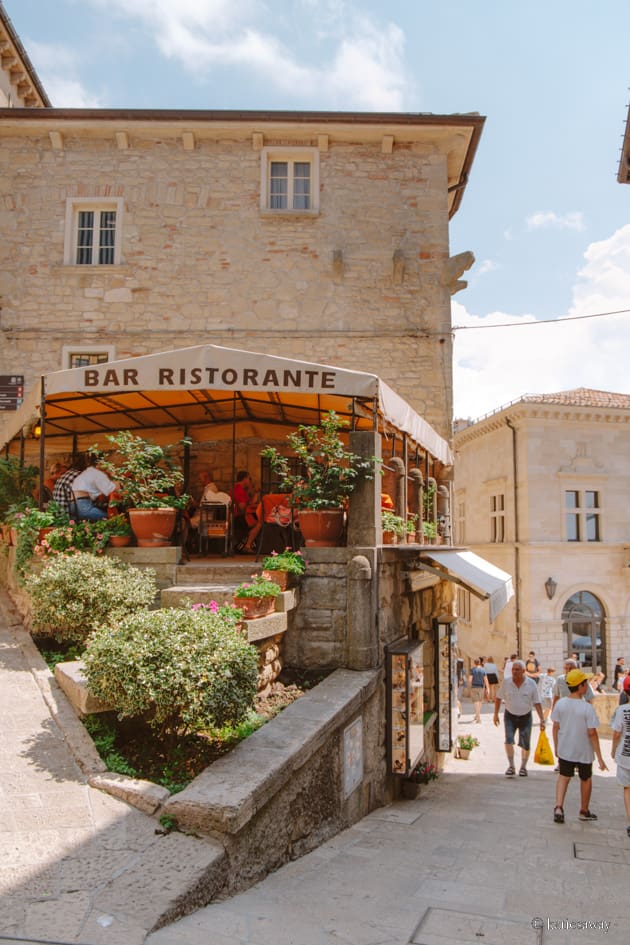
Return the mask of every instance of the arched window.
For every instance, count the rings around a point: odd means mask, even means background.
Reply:
[[[605,669],[606,664],[605,643],[605,612],[600,600],[588,591],[579,591],[566,601],[562,613],[562,617],[565,657],[570,657],[572,653],[577,653],[582,668],[596,672],[601,668]]]

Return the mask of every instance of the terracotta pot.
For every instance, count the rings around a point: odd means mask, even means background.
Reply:
[[[330,510],[299,510],[299,525],[307,547],[335,547],[341,544],[344,531],[344,512],[342,508]]]
[[[275,597],[271,597],[243,598],[234,596],[233,599],[235,606],[242,610],[244,619],[253,619],[266,616],[275,611]]]
[[[398,543],[398,539],[396,533],[392,531],[383,531],[382,536],[382,544],[393,545]]]
[[[460,759],[467,760],[469,759],[471,751],[471,749],[464,749],[460,747],[459,749],[458,747],[458,756]]]
[[[171,545],[171,537],[174,531],[177,513],[175,509],[167,507],[151,509],[132,509],[128,512],[131,527],[139,547],[164,547]]]
[[[265,578],[277,584],[284,592],[289,586],[291,576],[287,571],[273,570],[263,570],[261,575]]]
[[[10,543],[13,546],[17,546],[18,536],[18,532],[16,528],[12,527],[9,529]]]
[[[43,538],[53,530],[53,526],[48,527],[44,527],[39,529],[37,542],[42,542]]]
[[[113,547],[125,547],[130,545],[132,540],[132,535],[112,535],[109,539],[109,544]]]

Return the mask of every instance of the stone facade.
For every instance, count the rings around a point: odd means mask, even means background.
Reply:
[[[456,432],[455,501],[456,539],[509,573],[514,577],[515,597],[492,625],[488,624],[487,605],[471,600],[470,620],[459,614],[459,643],[466,655],[492,654],[500,667],[504,656],[518,649],[522,655],[533,649],[542,664],[560,669],[563,660],[574,647],[567,634],[566,607],[571,597],[583,591],[597,599],[603,612],[604,669],[610,682],[616,656],[630,654],[630,550],[626,494],[626,473],[630,455],[630,397],[585,389],[554,394],[528,397]],[[567,517],[578,515],[581,540],[569,540]],[[567,504],[572,493],[579,493],[581,506],[575,513]],[[550,600],[544,584],[550,576],[557,586]],[[586,540],[589,528],[599,540]],[[499,495],[503,497],[504,510],[497,508]],[[585,646],[583,657],[588,664],[589,655]],[[585,516],[592,516],[590,527]]]
[[[444,437],[449,439],[452,408],[450,296],[465,284],[457,278],[473,259],[449,258],[448,221],[460,201],[462,188],[449,193],[470,165],[483,120],[477,116],[349,116],[330,114],[68,112],[50,109],[10,114],[0,109],[0,225],[4,234],[0,254],[2,372],[25,373],[27,391],[39,374],[67,367],[70,352],[103,351],[111,360],[208,342],[370,371],[387,381]],[[318,189],[309,212],[265,210],[266,163],[276,150],[280,156],[305,156]],[[83,206],[116,209],[116,263],[78,266],[70,249],[77,224],[72,213]]]

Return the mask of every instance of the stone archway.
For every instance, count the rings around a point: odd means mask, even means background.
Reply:
[[[597,672],[601,669],[606,672],[606,621],[604,608],[600,600],[588,590],[575,592],[565,603],[562,612],[563,641],[565,658],[570,657],[573,652],[578,653],[581,667],[587,671]]]

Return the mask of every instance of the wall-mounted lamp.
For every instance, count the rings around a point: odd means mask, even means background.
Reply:
[[[548,599],[552,600],[555,594],[557,587],[557,582],[554,581],[552,577],[549,577],[544,585]]]
[[[32,434],[33,438],[38,439],[42,436],[42,428],[41,421],[37,420],[33,426],[32,430]]]

